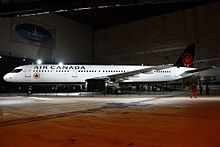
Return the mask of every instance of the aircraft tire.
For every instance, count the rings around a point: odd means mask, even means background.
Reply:
[[[122,90],[120,89],[116,89],[115,93],[120,95],[121,93],[122,95]]]

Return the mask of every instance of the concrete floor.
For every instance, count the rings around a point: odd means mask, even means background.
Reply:
[[[0,97],[0,147],[29,146],[89,146],[135,146],[139,147],[146,146],[156,147],[163,146],[216,146],[220,146],[220,96],[201,96],[195,99],[191,99],[187,97],[144,96],[140,96],[96,97],[32,97],[12,96],[10,97]]]

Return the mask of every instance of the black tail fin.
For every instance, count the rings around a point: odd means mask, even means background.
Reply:
[[[195,47],[196,47],[195,43],[190,43],[181,55],[178,60],[174,65],[178,67],[193,67],[194,58],[195,52]]]

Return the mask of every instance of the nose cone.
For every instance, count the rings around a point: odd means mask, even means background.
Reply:
[[[7,74],[3,77],[4,81],[9,82],[10,82],[11,78],[12,77],[8,74]]]

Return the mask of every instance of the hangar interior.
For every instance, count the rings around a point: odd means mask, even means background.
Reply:
[[[125,65],[155,65],[175,63],[181,53],[188,43],[196,42],[195,67],[204,68],[214,66],[217,68],[201,73],[195,78],[210,84],[212,90],[220,90],[220,72],[219,68],[220,64],[220,2],[213,0],[208,1],[202,0],[175,0],[165,0],[151,1],[143,0],[137,1],[129,0],[123,1],[121,0],[108,2],[106,1],[75,1],[67,0],[61,3],[59,0],[52,1],[30,0],[2,0],[0,3],[0,30],[1,34],[0,39],[1,92],[9,92],[13,89],[19,90],[18,85],[5,83],[2,77],[19,65],[30,64],[35,63],[37,59],[42,59],[44,63],[48,63],[57,64],[62,61],[65,64],[99,64],[116,65],[120,64]],[[27,23],[41,26],[50,32],[52,40],[48,43],[44,43],[34,40],[27,40],[21,37],[16,30],[21,23]],[[180,86],[180,89],[184,89],[188,82],[192,80],[191,78],[173,82]]]
[[[220,1],[215,0],[75,0],[0,0],[0,131],[0,147],[43,147],[52,146],[66,147],[70,146],[85,147],[121,147],[125,146],[130,147],[219,147],[220,143],[220,53]],[[79,78],[74,74],[96,75],[106,73],[116,73],[120,75],[150,74],[160,82],[154,83],[146,83],[139,81],[139,83],[117,83],[117,81],[110,81],[113,87],[119,86],[125,91],[120,94],[107,93],[106,79],[101,78],[96,81],[91,78],[86,80],[91,84],[87,86],[88,93],[86,89],[86,85],[57,83],[40,83],[44,74],[46,78],[51,77],[58,80],[58,71],[61,81]],[[168,74],[163,74],[161,68],[170,67],[177,70],[187,69],[189,77],[162,83],[160,75],[165,76],[175,72],[170,72],[165,68]],[[6,82],[10,77],[10,73],[23,80],[26,77],[39,82],[27,83]],[[112,68],[113,72],[102,68],[118,67],[117,65],[133,65],[124,67],[139,67],[134,71],[125,71]],[[196,87],[192,83],[200,81],[204,87],[202,92],[200,86],[196,93]],[[195,47],[194,70],[190,70],[192,64],[194,47]],[[59,71],[55,67],[67,67],[68,72]],[[96,70],[84,68],[89,66],[95,68],[100,67]],[[184,65],[179,67],[180,64],[174,64],[180,61]],[[29,68],[15,68],[22,65]],[[93,70],[92,72],[83,72],[86,70]],[[196,71],[195,75],[191,75],[192,71]],[[103,92],[96,92],[101,88]],[[188,64],[182,60],[187,59]],[[208,69],[203,71],[199,69]]]

